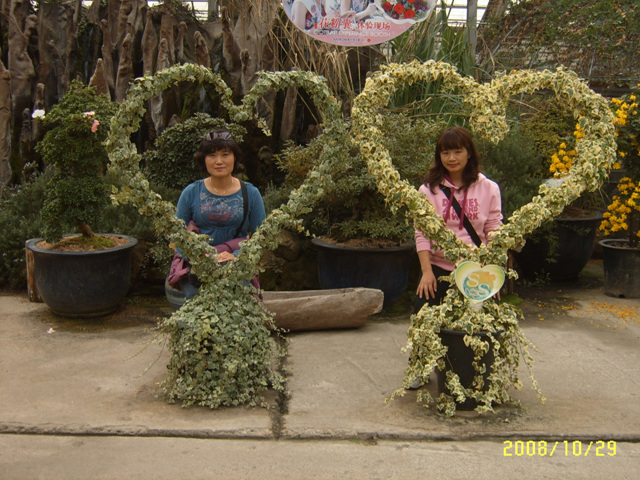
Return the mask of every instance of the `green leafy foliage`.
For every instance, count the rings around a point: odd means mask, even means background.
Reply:
[[[406,32],[391,41],[393,62],[398,63],[416,61],[425,62],[429,60],[440,61],[453,65],[463,74],[474,76],[475,64],[468,41],[468,32],[466,28],[455,28],[449,24],[446,5],[442,2],[441,8],[434,11],[428,19],[415,25]],[[392,94],[391,107],[418,116],[444,116],[448,119],[455,117],[460,118],[464,117],[463,104],[458,92],[442,92],[442,81],[436,80],[428,82],[419,81],[401,86]]]
[[[165,188],[182,189],[190,183],[202,177],[202,173],[196,165],[193,156],[205,134],[215,129],[224,128],[231,132],[239,142],[247,132],[243,127],[235,125],[228,125],[221,119],[212,117],[204,113],[196,113],[193,117],[166,129],[156,141],[153,148],[144,152],[142,162],[145,166],[144,171],[147,178],[156,184]]]
[[[286,72],[264,73],[240,106],[232,104],[231,92],[219,75],[201,66],[189,64],[168,68],[154,75],[140,78],[131,86],[128,96],[111,123],[111,131],[107,144],[110,160],[110,172],[122,182],[114,191],[112,197],[117,204],[133,204],[141,214],[151,217],[159,239],[175,242],[191,261],[193,271],[203,283],[198,296],[189,301],[160,327],[167,333],[172,354],[169,366],[170,373],[163,385],[168,397],[185,405],[198,404],[214,408],[222,405],[255,404],[262,403],[261,393],[268,388],[283,389],[277,358],[282,353],[274,338],[279,334],[271,329],[271,317],[248,283],[257,272],[262,250],[276,248],[281,228],[301,230],[297,217],[310,211],[330,181],[336,145],[321,152],[326,161],[308,173],[307,182],[288,194],[286,204],[273,209],[261,226],[243,246],[236,260],[223,265],[216,261],[216,251],[209,245],[207,236],[187,232],[182,221],[176,217],[174,204],[163,199],[150,188],[150,184],[139,169],[141,158],[130,140],[144,114],[148,99],[176,83],[198,81],[210,84],[220,96],[219,102],[228,111],[231,122],[238,123],[255,120],[266,130],[265,124],[256,115],[256,103],[268,92],[294,86],[305,89],[313,99],[324,120],[325,134],[343,137],[346,126],[341,120],[339,106],[321,77],[309,72]]]
[[[0,242],[2,249],[0,256],[0,286],[15,289],[26,287],[25,244],[26,239],[39,237],[42,225],[42,221],[40,213],[44,200],[45,192],[53,173],[50,168],[43,174],[31,179],[19,186],[4,190],[0,203]]]
[[[490,30],[483,34],[496,70],[520,68],[541,68],[562,65],[575,71],[582,77],[600,81],[604,78],[618,80],[637,78],[638,66],[637,46],[640,42],[640,4],[635,0],[524,0],[512,3],[507,15],[496,19]]]
[[[275,248],[281,228],[301,228],[299,217],[309,214],[328,192],[334,192],[342,172],[351,183],[369,184],[366,176],[351,175],[350,169],[360,155],[365,161],[368,175],[374,179],[377,190],[385,197],[387,210],[404,219],[442,247],[451,261],[472,260],[482,264],[505,264],[507,250],[521,244],[524,236],[539,227],[545,220],[559,214],[565,206],[586,190],[596,190],[615,156],[612,115],[602,98],[594,94],[575,75],[560,69],[555,72],[517,72],[496,78],[490,85],[480,85],[470,78],[461,76],[448,64],[432,62],[386,66],[371,78],[353,105],[351,129],[341,118],[339,106],[322,78],[306,71],[263,73],[239,107],[232,103],[230,91],[219,76],[196,64],[173,67],[137,80],[112,123],[112,131],[107,143],[111,172],[122,180],[122,186],[114,191],[114,202],[134,204],[141,213],[152,216],[159,235],[172,238],[192,261],[193,271],[204,282],[200,294],[164,323],[173,353],[165,389],[170,397],[187,405],[195,403],[212,407],[259,401],[259,392],[270,385],[283,388],[273,368],[274,348],[269,329],[269,315],[247,284],[255,273],[263,248]],[[205,236],[189,233],[175,216],[173,205],[160,199],[137,168],[141,158],[129,140],[144,113],[148,99],[180,81],[211,83],[220,94],[220,101],[235,123],[255,119],[266,132],[266,126],[255,114],[256,103],[266,92],[295,86],[307,90],[323,118],[323,137],[306,148],[292,150],[292,172],[305,179],[291,190],[286,204],[274,209],[254,235],[245,242],[237,260],[221,266]],[[404,124],[402,117],[387,118],[389,101],[397,86],[421,82],[441,81],[445,91],[460,91],[470,113],[469,123],[475,134],[498,144],[507,133],[506,108],[509,97],[547,88],[569,107],[586,136],[576,146],[578,155],[560,189],[542,186],[530,202],[513,213],[487,244],[477,248],[464,244],[447,228],[432,206],[396,169],[393,145],[407,143],[412,162],[433,148],[421,150],[410,142],[415,132],[404,143],[392,126]],[[442,306],[423,308],[412,320],[407,348],[411,355],[404,384],[409,384],[420,375],[425,379],[437,365],[443,366],[445,350],[436,333],[444,326],[466,331],[468,337],[481,330],[493,334],[497,364],[490,376],[486,392],[480,380],[470,389],[463,389],[455,372],[449,372],[447,384],[455,397],[444,395],[437,400],[438,406],[453,415],[456,400],[477,399],[479,412],[491,411],[494,404],[509,401],[508,387],[521,388],[518,368],[523,357],[535,389],[528,344],[518,325],[522,313],[511,305],[486,302],[478,311],[456,290],[450,289]],[[486,342],[466,338],[479,357],[488,347]],[[486,368],[476,360],[475,366],[479,376]],[[428,404],[432,400],[425,389],[421,400]]]
[[[0,203],[0,223],[3,227],[0,231],[0,244],[4,245],[0,258],[0,288],[26,289],[25,240],[40,237],[43,226],[42,213],[45,203],[45,193],[50,187],[51,180],[54,176],[54,168],[47,168],[44,173],[35,176],[21,185],[4,190]],[[150,219],[142,216],[131,206],[106,204],[100,218],[93,226],[100,232],[120,233],[130,235],[150,246],[154,250],[159,250],[157,255],[148,255],[142,263],[140,275],[152,274],[159,257],[167,260],[163,270],[167,270],[171,252],[166,244],[157,242],[157,237]],[[118,184],[117,180],[110,178],[110,183]],[[168,196],[176,193],[164,190]]]
[[[209,283],[194,300],[187,303],[171,317],[163,322],[162,327],[169,335],[169,347],[173,353],[168,366],[169,374],[164,384],[169,400],[178,400],[185,406],[196,404],[213,408],[246,404],[255,405],[260,403],[260,394],[270,388],[282,390],[284,379],[279,370],[280,359],[284,354],[284,348],[274,336],[272,319],[249,288],[229,280],[214,287]],[[216,301],[213,305],[209,303],[210,294],[205,290],[215,288]],[[254,301],[238,301],[241,296]]]
[[[528,102],[530,111],[522,112],[521,116],[523,120],[521,129],[524,136],[528,139],[532,140],[532,144],[543,157],[542,165],[545,169],[545,176],[549,175],[548,165],[550,157],[558,151],[558,146],[568,138],[572,138],[576,123],[574,116],[561,104],[551,97],[543,100],[538,97],[534,97]]]
[[[640,85],[637,85],[630,94],[611,100],[611,107],[615,114],[614,122],[617,134],[618,158],[617,167],[622,166],[626,175],[619,180],[616,193],[612,198],[600,227],[604,235],[616,235],[626,231],[630,248],[637,248],[640,238],[640,175],[640,116],[639,111]]]
[[[513,125],[511,130],[499,144],[495,144],[482,140],[478,142],[478,147],[484,160],[484,170],[488,177],[497,182],[500,186],[502,201],[502,210],[504,218],[508,218],[518,209],[531,201],[538,191],[539,187],[548,176],[547,159],[535,146],[535,138]]]

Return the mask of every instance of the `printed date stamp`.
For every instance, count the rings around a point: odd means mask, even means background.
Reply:
[[[507,457],[518,456],[547,456],[551,457],[556,456],[575,457],[590,456],[603,457],[607,456],[612,457],[617,455],[617,446],[616,441],[602,441],[604,440],[584,442],[579,440],[571,441],[567,440],[561,441],[514,441],[508,440],[503,442],[503,456]]]

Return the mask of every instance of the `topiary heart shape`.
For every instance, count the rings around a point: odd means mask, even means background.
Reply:
[[[573,73],[560,69],[554,72],[521,71],[499,76],[488,84],[479,84],[469,77],[463,77],[449,64],[430,61],[425,63],[395,64],[385,66],[368,80],[362,93],[355,99],[352,111],[352,134],[367,162],[369,171],[393,212],[404,211],[409,222],[444,249],[445,256],[455,264],[472,260],[472,267],[490,264],[506,265],[508,250],[522,244],[525,236],[547,220],[560,214],[564,207],[579,196],[585,189],[595,190],[605,178],[606,170],[615,160],[615,143],[613,117],[605,100],[594,92]],[[419,81],[425,83],[440,82],[441,91],[458,93],[471,108],[469,123],[472,131],[496,143],[500,141],[509,128],[506,122],[506,105],[510,96],[546,89],[550,91],[577,119],[586,136],[578,141],[576,148],[578,156],[560,187],[540,186],[538,195],[517,211],[494,234],[488,243],[477,248],[461,241],[448,229],[427,198],[401,178],[382,140],[384,133],[380,127],[381,112],[399,86],[407,86]],[[544,401],[533,375],[529,343],[519,327],[522,311],[506,303],[485,302],[477,309],[454,288],[450,288],[441,305],[423,307],[412,319],[406,350],[411,352],[404,382],[405,386],[428,379],[434,369],[447,370],[444,359],[448,349],[443,344],[439,334],[442,328],[463,331],[465,344],[474,351],[474,359],[481,359],[490,345],[474,334],[482,332],[492,338],[494,361],[486,384],[483,377],[489,367],[474,360],[475,377],[471,385],[462,386],[458,372],[448,370],[446,374],[446,390],[436,399],[437,407],[449,415],[454,415],[457,403],[470,399],[477,403],[477,412],[493,411],[493,405],[509,401],[508,387],[521,388],[518,371],[521,356],[528,368],[533,387]],[[426,388],[418,392],[417,400],[427,406],[434,400]],[[391,396],[404,395],[405,389],[400,388]]]
[[[255,119],[268,134],[265,123],[256,115],[256,103],[269,91],[282,89],[292,86],[303,88],[311,96],[323,119],[325,135],[345,136],[347,126],[342,119],[340,107],[323,78],[310,72],[279,72],[263,74],[240,105],[234,105],[231,99],[231,90],[219,75],[202,66],[188,64],[169,68],[153,75],[138,78],[130,88],[126,99],[112,120],[107,149],[111,163],[108,168],[123,184],[119,192],[114,186],[113,203],[133,203],[141,214],[152,216],[157,234],[176,243],[189,258],[194,271],[204,283],[198,295],[160,325],[169,335],[169,344],[172,354],[168,367],[169,375],[163,386],[170,399],[178,399],[185,405],[196,403],[214,408],[223,405],[253,404],[262,402],[261,393],[270,385],[276,389],[283,389],[283,379],[274,360],[283,351],[273,340],[271,335],[272,317],[247,284],[256,273],[263,248],[275,248],[281,227],[300,227],[296,218],[309,211],[331,178],[331,151],[323,152],[324,161],[310,172],[304,185],[291,193],[287,204],[272,212],[249,240],[245,241],[237,260],[224,266],[215,261],[216,251],[208,244],[208,237],[189,232],[175,214],[175,206],[152,191],[139,166],[141,156],[130,139],[138,127],[151,98],[179,82],[192,82],[212,84],[219,97],[220,104],[229,112],[229,119],[237,123]],[[337,141],[326,149],[340,148]]]
[[[461,76],[452,65],[441,62],[429,61],[425,63],[393,64],[382,67],[381,71],[368,79],[364,91],[355,99],[352,114],[353,125],[352,133],[368,163],[369,171],[376,180],[380,191],[395,212],[407,206],[409,219],[429,238],[436,240],[453,262],[470,259],[485,263],[506,264],[507,250],[522,244],[525,236],[537,228],[546,220],[559,215],[564,207],[586,190],[593,191],[601,184],[615,159],[615,140],[612,114],[605,99],[593,91],[573,73],[560,68],[554,72],[519,71],[498,76],[488,84],[480,84],[471,78]],[[383,134],[378,117],[380,109],[386,106],[395,89],[419,82],[441,82],[441,92],[460,94],[471,109],[469,124],[474,134],[485,137],[495,143],[499,142],[509,129],[506,120],[506,106],[510,97],[540,90],[550,90],[576,118],[586,135],[576,143],[577,158],[561,186],[554,189],[542,184],[537,196],[513,214],[494,235],[488,244],[477,248],[470,248],[448,231],[430,203],[409,184],[401,180],[382,141]]]

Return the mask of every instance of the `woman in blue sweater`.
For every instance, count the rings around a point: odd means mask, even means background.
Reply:
[[[241,148],[227,130],[215,130],[206,135],[194,156],[198,165],[207,175],[204,179],[193,182],[184,189],[178,200],[176,214],[190,228],[196,227],[199,232],[210,236],[210,244],[215,246],[218,251],[217,260],[223,262],[234,260],[240,249],[240,243],[259,227],[266,217],[264,205],[261,195],[256,187],[233,176],[242,158]],[[194,276],[189,275],[179,280],[178,285],[188,299],[197,294],[198,283]]]

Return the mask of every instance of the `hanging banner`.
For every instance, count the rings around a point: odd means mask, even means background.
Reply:
[[[435,7],[437,0],[282,0],[283,8],[295,26],[313,38],[333,44],[347,46],[365,46],[386,42],[403,33],[416,23],[427,19]]]

